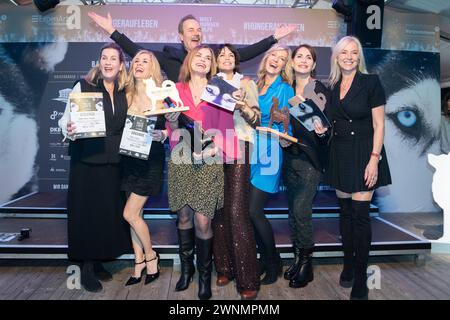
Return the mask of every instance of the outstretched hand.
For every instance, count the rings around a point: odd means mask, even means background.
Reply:
[[[278,41],[287,36],[293,32],[297,29],[297,25],[293,24],[288,24],[290,25],[286,25],[278,26],[275,31],[274,36],[277,41]]]
[[[109,12],[108,11],[107,17],[102,16],[97,14],[94,12],[88,12],[88,16],[100,27],[104,30],[110,35],[116,30],[113,26],[112,22],[112,18]]]

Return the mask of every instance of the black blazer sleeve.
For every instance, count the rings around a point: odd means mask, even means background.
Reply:
[[[115,30],[111,35],[110,38],[118,44],[122,48],[124,52],[132,58],[141,50],[145,49],[134,42],[126,36],[126,35]],[[157,59],[163,70],[167,70],[165,68],[167,64],[167,60],[165,56],[162,52],[148,49],[153,53]]]
[[[244,62],[245,61],[250,60],[254,58],[262,53],[266,51],[273,45],[277,42],[274,37],[273,35],[268,37],[267,37],[256,43],[242,48],[239,48],[238,51],[240,57],[240,61]]]
[[[110,38],[118,44],[122,49],[128,55],[132,58],[135,56],[138,51],[143,49],[145,49],[135,43],[124,34],[119,32],[116,30],[111,34]]]

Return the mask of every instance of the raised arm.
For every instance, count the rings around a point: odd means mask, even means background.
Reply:
[[[296,25],[289,25],[285,26],[281,26],[277,27],[274,34],[254,44],[238,49],[241,61],[245,61],[250,60],[255,57],[268,50],[272,46],[280,40],[295,31],[297,27]]]
[[[124,51],[127,54],[131,57],[134,57],[137,52],[143,48],[138,45],[131,40],[125,35],[119,32],[114,28],[111,16],[109,12],[106,17],[101,16],[93,12],[88,12],[88,16],[101,28],[109,35],[111,39],[117,43]]]

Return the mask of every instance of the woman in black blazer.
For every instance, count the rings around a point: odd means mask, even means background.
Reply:
[[[73,136],[76,131],[75,124],[70,121],[70,103],[68,102],[63,116],[58,122],[64,136],[70,140],[69,153],[71,157],[70,166],[67,206],[68,210],[68,256],[70,260],[82,260],[81,283],[87,291],[97,292],[101,290],[102,286],[99,280],[106,281],[112,278],[111,274],[105,270],[100,262],[104,260],[110,260],[131,251],[129,226],[122,216],[126,199],[125,193],[121,191],[121,171],[119,147],[127,112],[127,101],[125,91],[126,73],[124,55],[119,46],[113,43],[104,46],[101,50],[98,65],[90,70],[87,76],[76,83],[72,92],[103,92],[103,105],[105,113],[106,137],[75,140]]]
[[[334,128],[333,135],[330,146],[330,158],[327,176],[328,182],[335,188],[341,210],[340,221],[340,229],[344,254],[344,268],[340,276],[340,284],[344,287],[352,287],[351,299],[368,299],[367,276],[367,268],[371,239],[371,228],[369,210],[373,193],[376,188],[390,184],[391,180],[389,168],[383,144],[384,136],[384,107],[386,100],[383,88],[377,75],[366,74],[364,55],[359,40],[354,37],[348,36],[341,39],[334,48],[331,58],[330,84],[332,89],[328,113]]]
[[[330,134],[324,128],[317,126],[314,131],[310,131],[292,117],[290,118],[294,136],[299,139],[300,144],[293,144],[284,149],[283,178],[287,188],[289,208],[289,222],[294,254],[294,263],[284,272],[284,278],[289,280],[289,286],[295,288],[304,287],[313,280],[313,273],[312,258],[314,247],[312,216],[313,200],[324,169],[324,164],[327,158],[327,142]],[[306,44],[302,44],[295,49],[292,54],[292,63],[295,80],[293,85],[296,95],[301,96],[305,99],[309,99],[324,110],[328,99],[329,91],[320,81],[314,79],[316,63],[316,54],[314,48]]]

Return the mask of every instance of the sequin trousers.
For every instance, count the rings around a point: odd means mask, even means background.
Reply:
[[[224,187],[224,208],[217,213],[212,222],[214,238],[213,245],[214,262],[217,272],[230,278],[235,278],[238,292],[245,290],[259,290],[260,283],[259,270],[257,259],[256,243],[253,228],[249,214],[248,201],[250,185],[250,165],[248,161],[244,164],[224,164],[224,171],[225,182]],[[246,145],[246,152],[248,155],[248,145]]]

